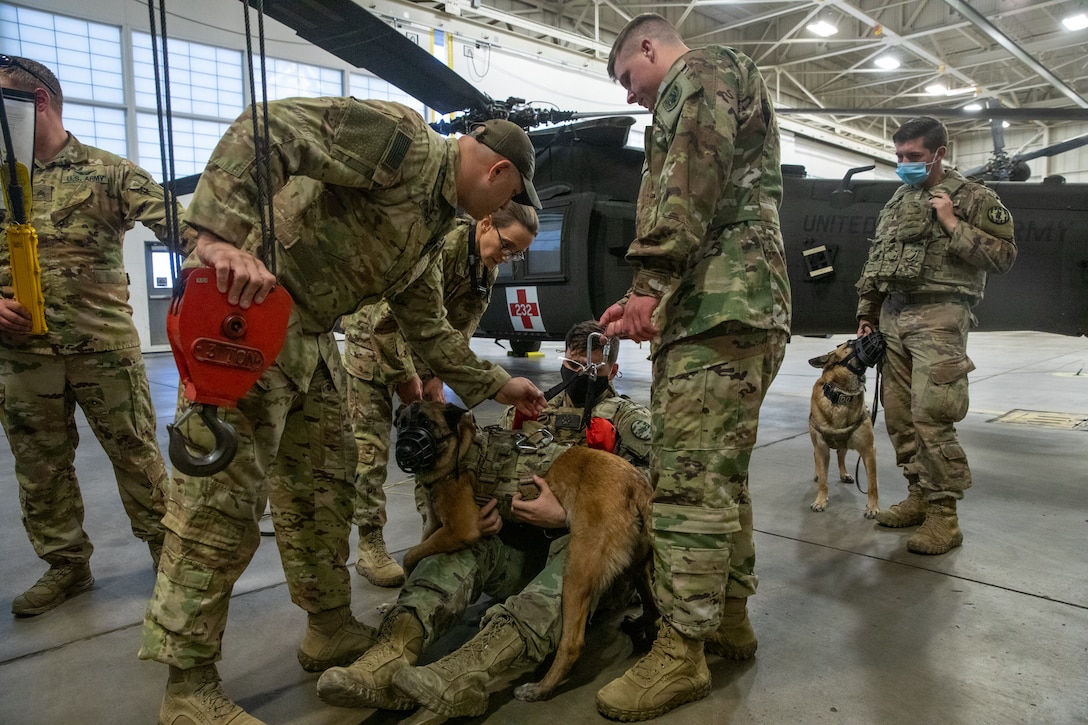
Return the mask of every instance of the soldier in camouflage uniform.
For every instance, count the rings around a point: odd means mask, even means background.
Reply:
[[[691,51],[665,18],[650,13],[634,18],[615,39],[607,70],[627,91],[627,100],[653,110],[653,124],[646,132],[646,165],[637,209],[636,236],[626,258],[638,267],[628,296],[602,316],[609,333],[653,342],[651,481],[655,488],[653,528],[655,595],[664,620],[651,652],[597,694],[597,707],[603,715],[624,720],[647,720],[709,693],[710,680],[703,649],[737,659],[752,657],[758,645],[747,616],[746,602],[756,589],[748,472],[761,403],[782,362],[790,321],[790,293],[778,214],[782,193],[778,128],[771,102],[759,70],[747,56],[719,45]]]
[[[135,536],[148,544],[156,568],[164,534],[161,521],[167,472],[156,440],[155,419],[138,333],[133,321],[123,257],[123,234],[140,220],[165,242],[166,209],[161,187],[142,169],[115,155],[83,144],[65,130],[62,117],[62,91],[56,78],[43,64],[16,57],[0,70],[0,85],[34,93],[36,106],[33,225],[37,231],[47,334],[30,336],[31,313],[14,299],[7,243],[0,244],[0,417],[14,455],[24,526],[36,553],[51,566],[45,576],[12,602],[12,612],[22,616],[38,615],[91,588],[94,582],[88,562],[94,547],[83,528],[84,506],[73,466],[77,441],[74,410],[77,404],[112,462],[121,498]]]
[[[478,715],[486,711],[489,686],[499,673],[506,674],[510,666],[541,662],[556,648],[561,632],[561,590],[569,537],[558,530],[566,525],[566,512],[542,479],[536,478],[542,494],[535,500],[523,502],[517,494],[512,503],[514,515],[523,525],[502,527],[491,502],[481,510],[482,520],[501,530],[498,536],[486,536],[466,550],[428,557],[412,572],[395,606],[384,616],[379,643],[348,668],[330,668],[319,680],[318,693],[324,701],[341,706],[410,709],[418,702],[404,692],[406,686],[420,693],[418,703],[447,717]],[[601,347],[594,346],[592,363],[600,365],[597,381],[591,387],[588,376],[576,374],[588,364],[586,336],[601,329],[594,320],[574,326],[567,335],[563,378],[575,374],[574,383],[548,401],[547,409],[535,420],[522,423],[527,433],[546,427],[560,444],[586,445],[587,429],[582,423],[587,398],[593,402],[590,416],[610,421],[617,431],[614,451],[645,471],[649,455],[650,430],[649,411],[643,406],[617,394],[610,381],[617,370],[604,363]],[[506,601],[487,611],[481,632],[457,651],[427,667],[413,668],[424,648],[448,631],[482,592]],[[508,428],[515,424],[514,410],[508,410],[499,423]]]
[[[386,302],[364,308],[341,320],[345,335],[344,361],[348,376],[348,406],[359,459],[355,471],[356,501],[354,523],[359,526],[359,545],[356,570],[376,586],[400,586],[404,581],[404,570],[387,552],[382,533],[386,520],[384,489],[393,416],[393,395],[396,390],[404,404],[418,399],[420,388],[429,400],[444,400],[442,382],[407,345]],[[470,340],[490,299],[498,264],[520,257],[529,246],[539,229],[535,209],[511,202],[479,222],[460,219],[442,241],[441,262],[446,316],[451,326]]]
[[[199,232],[192,260],[215,269],[219,288],[231,304],[260,304],[274,284],[282,284],[295,300],[284,347],[275,363],[225,417],[238,432],[238,452],[231,465],[213,477],[174,476],[163,521],[168,530],[155,590],[146,612],[140,657],[170,664],[170,676],[159,717],[161,722],[257,723],[225,695],[216,670],[232,587],[251,559],[260,539],[258,521],[270,497],[277,539],[292,600],[308,613],[307,631],[297,654],[305,669],[316,670],[351,660],[373,641],[372,631],[355,620],[350,609],[350,578],[346,565],[353,500],[354,453],[340,402],[344,392],[343,368],[331,332],[338,317],[386,298],[409,342],[470,406],[490,397],[537,412],[544,396],[531,384],[477,358],[443,316],[441,270],[435,263],[442,238],[459,206],[481,219],[522,192],[537,203],[531,182],[535,157],[526,133],[511,122],[491,121],[454,140],[439,136],[412,110],[397,104],[338,97],[269,102],[269,158],[257,160],[249,108],[221,138],[195,191],[186,220]],[[259,226],[257,164],[267,163],[276,216],[273,273],[251,253]],[[198,447],[212,443],[202,424],[195,422],[183,431]]]
[[[971,310],[983,297],[987,273],[1006,273],[1017,256],[1012,217],[993,190],[942,167],[948,132],[936,118],[924,117],[909,120],[893,134],[900,178],[905,182],[882,210],[870,253],[859,282],[859,336],[881,329],[887,344],[882,391],[887,429],[908,486],[908,498],[877,515],[878,524],[891,527],[922,526],[906,541],[908,550],[922,554],[943,554],[962,543],[956,504],[971,483],[971,474],[954,426],[968,411],[968,374],[975,366],[966,354],[967,332],[974,320]]]

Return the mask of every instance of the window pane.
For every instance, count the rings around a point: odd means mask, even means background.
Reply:
[[[242,83],[241,53],[177,39],[169,38],[168,43],[171,96],[171,111],[175,114],[191,114],[234,119],[243,111],[241,91]],[[141,109],[156,110],[156,87],[150,34],[134,32],[132,39],[136,105]],[[158,49],[161,59],[162,45],[158,38]],[[160,78],[164,70],[160,64]]]
[[[336,70],[313,65],[272,58],[268,58],[268,100],[274,100],[291,97],[343,96],[343,86],[342,73]],[[260,58],[254,58],[255,70],[255,84],[258,100],[262,97]]]
[[[172,118],[174,159],[174,175],[178,178],[202,172],[213,149],[229,126],[228,122],[211,122],[176,117]],[[163,181],[158,115],[146,113],[137,113],[137,133],[139,164],[158,180]]]
[[[399,102],[412,108],[425,117],[426,109],[423,103],[414,98],[400,89],[384,80],[364,74],[350,73],[350,95],[360,99],[372,99]]]
[[[31,58],[49,67],[59,79],[66,100],[81,100],[118,103],[123,101],[122,78],[120,74],[121,42],[119,26],[106,25],[0,3],[0,18],[3,29],[0,33],[0,53]]]
[[[119,109],[103,108],[66,102],[64,108],[64,119],[66,128],[83,143],[109,151],[123,157],[127,157],[127,136],[125,128],[125,112]]]

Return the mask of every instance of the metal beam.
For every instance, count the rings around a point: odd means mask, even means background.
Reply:
[[[1003,33],[986,18],[962,0],[944,0],[944,2],[969,20],[980,30],[1039,75],[1046,79],[1051,85],[1082,108],[1088,108],[1088,102],[1059,78],[1040,62],[1021,48],[1018,44]]]

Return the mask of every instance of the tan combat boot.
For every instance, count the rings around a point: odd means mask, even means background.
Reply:
[[[488,687],[495,677],[502,673],[525,652],[525,642],[509,617],[500,616],[492,619],[475,637],[447,656],[425,667],[410,667],[399,670],[394,676],[394,685],[425,708],[446,717],[478,716],[486,712],[489,698]]]
[[[705,651],[731,660],[748,660],[755,654],[758,644],[754,631],[749,620],[746,605],[747,598],[725,598],[720,626],[704,643]]]
[[[364,652],[373,646],[377,638],[377,630],[355,620],[348,605],[309,615],[304,639],[297,652],[297,657],[304,670],[311,672],[320,672],[332,667],[351,663]]]
[[[710,674],[704,657],[702,641],[686,637],[666,622],[662,621],[657,638],[651,650],[624,674],[598,691],[596,701],[598,711],[606,717],[626,722],[639,721],[655,718],[683,704],[704,698],[710,693]]]
[[[405,710],[414,708],[417,704],[393,686],[393,676],[398,670],[415,664],[423,647],[424,634],[422,625],[414,615],[404,610],[383,622],[377,643],[348,667],[333,667],[323,673],[317,682],[317,692],[321,700],[336,707],[377,708],[391,710]]]
[[[94,581],[88,562],[52,565],[46,573],[31,587],[13,600],[11,610],[16,616],[35,616],[55,608],[66,600],[92,588]]]
[[[360,533],[356,571],[374,585],[384,587],[398,587],[404,584],[405,580],[404,570],[390,555],[387,551],[381,528],[366,529],[360,526]]]
[[[930,555],[940,555],[962,544],[963,535],[958,523],[956,508],[957,499],[951,497],[944,497],[930,501],[923,525],[906,541],[908,550],[915,553]]]
[[[876,520],[879,524],[886,527],[897,528],[915,526],[924,523],[929,505],[921,485],[915,480],[908,480],[908,497],[902,501],[889,507],[891,508],[877,512]]]
[[[159,725],[265,725],[262,721],[250,716],[224,693],[215,665],[203,665],[184,671],[171,665],[168,683],[159,714]]]

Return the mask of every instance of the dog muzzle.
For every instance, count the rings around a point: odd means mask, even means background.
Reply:
[[[852,351],[850,356],[841,363],[857,376],[863,377],[866,369],[877,365],[883,361],[886,351],[886,341],[884,335],[878,331],[874,331],[867,335],[847,342]]]
[[[397,436],[395,446],[395,458],[398,466],[405,472],[410,473],[425,472],[434,467],[438,453],[438,440],[434,432],[428,424],[426,417],[420,414],[418,406],[409,409],[403,419],[398,421]]]

